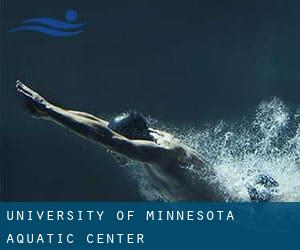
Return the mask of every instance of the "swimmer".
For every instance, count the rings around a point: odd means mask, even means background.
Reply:
[[[16,86],[17,91],[25,97],[27,107],[34,117],[52,121],[66,127],[77,134],[87,139],[103,145],[105,148],[123,158],[140,162],[142,167],[146,168],[148,172],[152,177],[153,185],[160,191],[162,199],[166,201],[191,200],[220,201],[231,200],[219,187],[215,172],[212,166],[205,161],[198,152],[184,144],[167,132],[149,127],[147,119],[141,114],[137,112],[127,112],[123,113],[109,121],[107,121],[93,115],[83,112],[65,109],[51,104],[47,100],[18,80]],[[205,176],[210,178],[202,178],[195,181],[191,176],[189,169],[191,165]]]

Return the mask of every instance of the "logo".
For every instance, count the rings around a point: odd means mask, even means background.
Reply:
[[[10,32],[27,31],[39,32],[50,36],[59,37],[65,37],[77,35],[82,32],[85,25],[85,23],[74,23],[77,21],[78,13],[74,10],[70,9],[65,12],[65,20],[59,20],[51,18],[44,17],[40,17],[31,19],[24,20],[22,25],[17,27],[10,30]]]

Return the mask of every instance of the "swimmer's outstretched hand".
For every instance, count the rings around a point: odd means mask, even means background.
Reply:
[[[47,105],[49,105],[49,104],[44,98],[34,91],[28,87],[19,80],[17,80],[16,83],[16,90],[25,98],[26,102],[26,107],[34,117],[38,118],[47,116],[46,112]]]

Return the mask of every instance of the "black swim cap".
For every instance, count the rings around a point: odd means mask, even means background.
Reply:
[[[153,139],[149,132],[148,128],[149,128],[147,119],[146,119],[144,115],[138,112],[134,111],[130,111],[128,112],[124,112],[110,120],[108,127],[112,130],[130,139],[134,139],[153,140]]]

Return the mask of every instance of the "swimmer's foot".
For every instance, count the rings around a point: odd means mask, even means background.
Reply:
[[[16,83],[16,89],[25,99],[25,105],[28,110],[34,117],[39,118],[47,116],[45,110],[48,103],[47,102],[44,98],[34,91],[21,82],[22,81],[17,80]]]
[[[251,201],[262,202],[264,202],[272,200],[275,196],[279,194],[278,191],[279,183],[269,175],[265,174],[259,174],[254,180],[252,183],[247,183],[246,185],[248,192]]]

